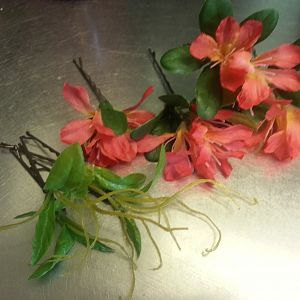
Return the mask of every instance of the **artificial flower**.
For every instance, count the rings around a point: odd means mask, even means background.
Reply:
[[[264,153],[268,153],[272,154],[279,160],[292,160],[296,158],[300,155],[300,109],[292,105],[286,105],[281,107],[281,110],[277,112],[274,116],[275,122],[272,133],[266,142],[264,149]]]
[[[216,64],[221,64],[220,74],[222,87],[223,85],[223,81],[227,79],[226,74],[227,70],[226,66],[228,58],[234,53],[242,50],[246,51],[251,49],[260,37],[262,30],[262,22],[255,20],[249,20],[240,25],[238,23],[233,17],[227,17],[221,21],[216,31],[216,39],[202,32],[192,43],[190,47],[190,52],[192,56],[200,60],[206,58],[208,58]],[[234,76],[231,80],[235,80]]]
[[[250,109],[254,106],[266,101],[271,96],[273,87],[286,91],[296,91],[300,90],[300,75],[296,70],[291,69],[300,63],[300,47],[292,44],[284,44],[279,47],[264,53],[254,58],[252,56],[250,52],[244,51],[240,51],[233,54],[228,60],[226,66],[222,83],[223,87],[233,92],[242,87],[237,97],[240,108],[245,109]],[[277,68],[268,68],[271,66]]]
[[[232,167],[228,161],[228,158],[233,157],[241,159],[245,153],[241,150],[246,144],[246,140],[250,138],[252,134],[252,130],[242,125],[229,125],[225,127],[218,127],[210,122],[203,121],[197,117],[193,122],[190,130],[188,136],[189,149],[193,165],[197,174],[203,178],[214,179],[218,168],[226,178],[229,176],[232,170]]]
[[[152,150],[169,138],[172,134],[167,134],[159,136],[147,135],[142,139],[137,142],[131,139],[128,131],[118,137],[111,129],[104,126],[100,112],[94,109],[90,102],[88,94],[84,88],[79,86],[73,86],[67,83],[64,86],[63,93],[65,100],[76,110],[84,114],[87,119],[71,121],[61,129],[60,135],[62,142],[68,144],[79,143],[84,146],[85,154],[89,162],[102,167],[107,167],[124,162],[130,162],[140,153],[144,153]],[[134,128],[139,126],[152,119],[155,115],[149,112],[137,109],[153,91],[153,87],[149,87],[145,92],[137,104],[124,110],[128,120],[129,128]]]

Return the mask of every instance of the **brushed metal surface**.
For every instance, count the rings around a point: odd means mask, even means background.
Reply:
[[[157,113],[161,106],[155,98],[164,92],[146,54],[146,49],[150,47],[156,50],[158,57],[166,50],[192,39],[197,35],[197,16],[202,1],[156,1],[138,0],[124,1],[41,1],[1,0],[0,5],[0,88],[1,140],[13,143],[28,129],[58,149],[64,149],[59,141],[58,130],[68,121],[78,116],[63,100],[61,94],[63,82],[67,81],[74,84],[85,84],[71,62],[72,58],[82,56],[87,70],[103,90],[104,94],[119,108],[124,108],[138,99],[148,85],[155,86],[155,95],[143,107]],[[190,230],[176,235],[182,248],[179,252],[169,235],[153,227],[153,234],[161,249],[164,262],[163,268],[158,271],[148,270],[156,265],[158,261],[151,243],[143,230],[143,251],[138,263],[136,288],[133,299],[170,299],[233,300],[300,299],[300,250],[299,230],[300,222],[299,175],[300,159],[290,163],[280,163],[268,157],[249,155],[242,162],[233,160],[234,170],[230,179],[221,181],[245,194],[259,198],[259,205],[249,206],[242,202],[235,204],[220,198],[216,201],[199,187],[180,196],[191,205],[210,215],[222,230],[223,238],[217,251],[204,258],[200,252],[211,243],[212,237],[209,227],[199,220],[173,210],[169,212],[173,226],[188,226]],[[33,271],[29,265],[34,222],[0,234],[0,299],[32,300],[41,299],[118,299],[126,296],[130,283],[130,273],[128,263],[119,255],[104,255],[94,252],[91,258],[82,263],[83,251],[80,247],[74,252],[77,258],[67,262],[50,278],[37,282],[28,281],[27,277]],[[42,192],[11,155],[0,151],[0,208],[1,224],[11,223],[15,215],[38,207],[42,200]],[[237,18],[241,20],[252,12],[269,7],[277,8],[280,13],[279,24],[272,36],[258,47],[259,52],[286,42],[293,41],[299,37],[300,19],[300,9],[299,0],[279,0],[251,1],[233,1]],[[194,75],[187,78],[168,76],[176,90],[191,97],[193,92]],[[160,181],[154,191],[156,195],[174,191],[188,181],[170,184]],[[132,167],[125,166],[119,171],[142,170],[152,174],[154,166],[139,158]],[[103,218],[102,222],[106,233],[122,241],[117,223]]]

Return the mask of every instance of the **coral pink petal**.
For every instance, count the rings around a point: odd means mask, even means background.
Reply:
[[[167,152],[166,155],[167,164],[164,170],[164,176],[165,180],[170,181],[176,180],[193,174],[194,169],[189,159],[187,151],[181,150],[177,152]]]
[[[263,27],[262,22],[255,20],[249,20],[247,21],[241,25],[240,30],[239,38],[238,42],[236,46],[237,49],[251,50],[251,49],[258,40],[260,38],[262,31]]]
[[[62,128],[60,132],[60,138],[63,143],[69,144],[78,143],[82,145],[83,144],[92,136],[94,132],[94,128],[92,126],[92,121],[88,119],[86,120],[78,120],[72,121]]]
[[[240,108],[245,109],[250,109],[254,106],[259,104],[265,100],[270,96],[271,92],[271,90],[268,85],[263,76],[258,75],[258,76],[253,75],[255,76],[250,75],[246,80],[243,86],[242,85],[242,89],[237,98]]]
[[[221,21],[217,29],[216,34],[216,40],[219,45],[225,45],[231,44],[235,45],[237,43],[239,35],[240,27],[237,21],[232,17],[227,17]]]
[[[277,117],[278,116],[284,114],[285,112],[282,107],[282,106],[277,104],[273,104],[266,113],[265,118],[266,120],[270,121]]]
[[[276,88],[287,91],[296,91],[300,90],[300,74],[295,70],[288,70],[272,69],[268,69],[264,71],[263,72],[263,73],[267,79],[267,81],[276,87]]]
[[[286,138],[285,131],[281,130],[270,136],[266,143],[264,150],[265,153],[273,153],[273,154],[277,159],[282,161],[283,160],[290,158],[289,148],[286,142]]]
[[[125,162],[130,162],[136,157],[137,153],[137,145],[135,141],[130,140],[128,134],[123,134],[123,135],[110,138],[104,138],[100,146],[102,153],[110,159]]]
[[[215,142],[218,144],[225,144],[223,145],[229,144],[233,142],[241,140],[245,140],[251,137],[252,135],[252,130],[247,127],[243,125],[232,125],[232,126],[225,128],[214,128],[216,129],[210,131],[208,135],[209,139],[210,140]]]
[[[158,146],[163,143],[167,140],[174,136],[174,133],[169,133],[158,136],[154,135],[147,135],[142,139],[138,141],[137,142],[137,149],[138,153],[145,153],[150,151],[154,149]]]
[[[192,56],[200,60],[204,58],[208,57],[211,59],[213,58],[218,50],[216,41],[210,36],[206,34],[202,33],[193,41],[190,47],[190,52]]]
[[[294,159],[299,156],[300,152],[300,109],[291,105],[287,107],[287,113],[286,118],[287,120],[286,125],[287,123],[286,130],[286,137],[288,145],[288,147],[290,151],[290,159]]]
[[[253,60],[254,64],[259,66],[260,65],[264,66],[266,65],[271,66],[275,66],[281,68],[285,68],[289,69],[294,67],[300,64],[300,47],[296,45],[292,44],[284,44],[279,47],[271,50],[260,55]]]
[[[154,89],[151,85],[150,87],[148,87],[144,93],[141,98],[138,102],[138,103],[122,111],[126,112],[129,112],[134,110],[138,108],[146,99],[148,97],[153,93]]]
[[[96,110],[94,117],[92,121],[93,123],[93,125],[99,134],[107,136],[115,136],[115,135],[112,129],[104,126],[101,118],[101,114],[97,111]]]
[[[154,114],[144,110],[138,110],[136,111],[132,111],[127,113],[127,119],[129,127],[130,128],[134,128],[138,127],[143,124],[154,118],[155,116]]]
[[[221,159],[220,162],[219,168],[224,176],[225,178],[229,177],[232,171],[232,167],[230,163],[229,163],[227,159]]]
[[[222,109],[218,111],[214,118],[215,120],[219,120],[224,121],[228,120],[233,117],[234,113],[232,110],[230,110]]]
[[[86,114],[92,113],[94,110],[90,103],[89,97],[87,92],[83,87],[79,86],[74,86],[67,83],[65,83],[63,89],[63,94],[64,98],[73,108],[79,112]]]
[[[225,63],[221,65],[220,75],[222,87],[234,92],[238,87],[242,86],[246,78],[247,73],[254,71],[254,66],[250,63],[251,57],[251,53],[244,51],[240,51],[233,54]]]

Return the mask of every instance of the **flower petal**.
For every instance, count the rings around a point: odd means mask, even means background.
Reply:
[[[261,55],[260,55],[253,60],[253,63],[258,66],[260,65],[263,66],[275,66],[281,68],[285,68],[289,69],[294,67],[300,64],[300,47],[296,45],[292,44],[284,44],[279,47],[266,52]]]
[[[148,97],[153,93],[154,89],[151,85],[150,87],[148,87],[144,93],[141,98],[138,102],[138,103],[122,111],[125,112],[129,112],[134,110],[138,108],[146,99]]]
[[[210,36],[206,34],[202,33],[193,41],[190,47],[190,52],[192,56],[200,60],[204,58],[208,57],[213,60],[218,50],[216,41]]]
[[[69,122],[68,124],[61,129],[60,134],[60,138],[63,143],[69,144],[78,143],[82,145],[83,144],[92,136],[94,132],[94,128],[92,126],[92,121],[88,119],[86,120],[77,120]]]
[[[145,153],[150,151],[154,149],[158,146],[163,143],[170,138],[174,136],[174,133],[167,133],[159,136],[153,135],[147,135],[142,139],[138,141],[137,142],[137,152],[140,153]]]
[[[101,152],[107,157],[112,160],[115,160],[125,162],[130,162],[136,157],[137,153],[137,146],[135,141],[131,140],[130,139],[128,134],[127,133],[122,135],[108,138],[108,137],[103,139],[100,145]]]
[[[271,90],[268,85],[264,77],[258,71],[248,75],[243,86],[242,85],[242,89],[237,98],[240,108],[245,109],[250,109],[254,106],[259,104],[265,100],[270,96],[271,92]]]
[[[216,40],[219,45],[223,45],[225,46],[230,44],[235,45],[238,40],[239,35],[240,27],[237,21],[232,17],[227,17],[221,21],[216,31]]]
[[[296,91],[300,90],[300,74],[295,70],[288,70],[272,69],[269,69],[262,71],[268,82],[269,82],[277,88],[287,91]]]
[[[245,81],[247,73],[254,71],[254,67],[250,62],[252,56],[250,52],[244,51],[239,51],[230,56],[230,58],[226,62],[221,65],[220,76],[221,82],[221,86],[233,92],[239,87],[242,86]]]
[[[144,110],[138,110],[136,111],[131,111],[126,114],[129,128],[134,128],[138,127],[143,124],[154,118],[155,116],[154,114]]]
[[[64,98],[73,108],[79,112],[86,114],[88,114],[94,112],[94,110],[90,103],[89,97],[87,92],[83,87],[79,86],[74,86],[67,83],[65,83],[63,89],[63,94]]]
[[[290,158],[289,148],[286,142],[286,138],[285,131],[281,130],[270,136],[266,143],[266,145],[264,149],[264,153],[273,153],[276,158],[281,161]]]
[[[221,171],[224,177],[229,177],[232,171],[232,167],[230,163],[229,163],[227,159],[224,159],[220,160],[220,163],[219,168]]]
[[[188,152],[184,150],[181,150],[177,152],[167,152],[166,155],[167,164],[164,170],[164,177],[166,181],[171,181],[179,179],[193,174],[194,169],[190,161],[188,156]]]
[[[250,50],[254,45],[260,37],[262,32],[263,26],[261,21],[253,20],[249,20],[247,21],[241,25],[240,30],[238,44],[237,42],[236,48],[239,49]]]

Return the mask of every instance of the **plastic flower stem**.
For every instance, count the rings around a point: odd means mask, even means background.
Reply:
[[[152,64],[158,76],[161,81],[164,88],[167,94],[174,94],[174,91],[170,83],[167,79],[162,69],[156,59],[156,53],[150,48],[148,48],[148,52],[152,62]]]

